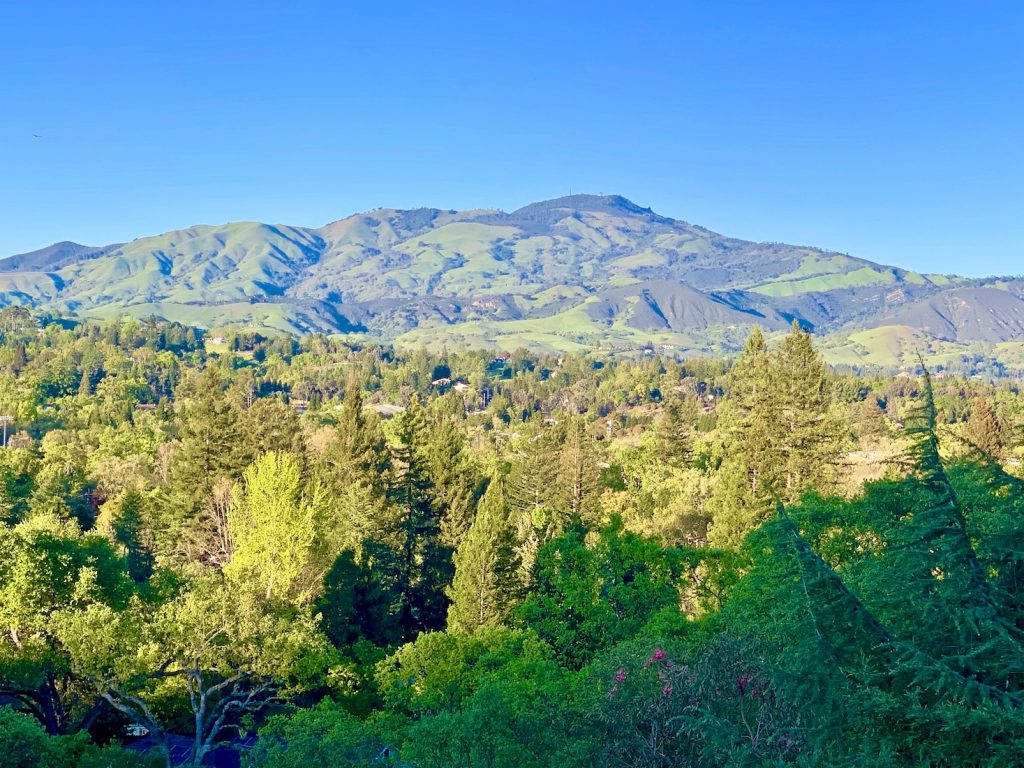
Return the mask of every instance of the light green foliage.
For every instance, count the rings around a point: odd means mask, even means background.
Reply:
[[[752,338],[742,359],[665,360],[659,341],[644,356],[428,351],[403,352],[348,337],[267,338],[253,331],[223,330],[224,341],[203,346],[194,330],[145,318],[78,326],[0,311],[0,396],[18,401],[16,446],[0,450],[0,693],[23,713],[0,709],[0,738],[20,739],[25,749],[0,744],[0,759],[89,766],[133,764],[138,756],[92,746],[131,721],[151,728],[154,760],[167,765],[159,744],[186,739],[194,767],[222,740],[263,730],[252,764],[514,768],[620,766],[1003,766],[1017,764],[1024,740],[1024,531],[1019,466],[1024,405],[1016,384],[944,372],[933,380],[827,371],[807,334]],[[424,239],[425,264],[408,266],[409,285],[437,273],[435,260],[493,261],[509,280],[552,244],[478,240],[480,230],[461,226],[451,242]],[[381,215],[332,225],[331,263],[315,269],[358,270],[375,231],[464,221],[457,214]],[[566,223],[575,250],[630,240],[604,213]],[[706,255],[716,247],[707,233],[670,241],[652,232],[639,264],[670,264],[669,247]],[[784,268],[795,281],[831,273],[805,248]],[[570,248],[549,268],[560,282],[580,265]],[[628,259],[608,278],[634,290]],[[1002,451],[973,445],[998,427]],[[500,311],[486,299],[466,314]],[[636,293],[615,299],[643,312]]]
[[[744,535],[770,516],[775,500],[796,501],[807,489],[829,490],[834,476],[834,466],[845,441],[839,422],[831,412],[831,400],[825,366],[809,335],[794,322],[793,330],[776,350],[768,350],[759,331],[753,333],[742,356],[730,373],[730,390],[722,415],[723,440],[721,473],[711,504],[713,519],[709,534],[712,543],[721,546],[737,546]]]
[[[37,516],[13,528],[0,528],[0,653],[0,691],[20,702],[36,715],[50,733],[61,733],[74,726],[86,713],[88,703],[79,681],[70,668],[67,650],[60,638],[59,627],[64,618],[100,605],[116,612],[124,607],[131,592],[131,585],[123,566],[105,539],[95,535],[83,535],[73,524],[42,516]]]
[[[403,646],[392,656],[380,663],[377,668],[377,681],[388,709],[403,714],[421,716],[433,713],[458,711],[483,682],[507,667],[507,674],[518,674],[524,681],[533,678],[561,677],[561,672],[551,661],[550,648],[531,633],[499,628],[483,628],[470,635],[454,633],[425,633],[414,642]]]
[[[380,758],[385,746],[362,721],[341,707],[326,701],[313,708],[300,710],[292,717],[274,716],[261,731],[261,739],[256,749],[248,758],[253,768],[305,768],[313,766],[331,766],[335,768],[374,768],[381,764]]]
[[[480,627],[498,626],[506,620],[520,592],[519,571],[520,563],[516,552],[514,535],[502,476],[491,480],[478,506],[475,520],[459,543],[454,558],[455,575],[448,593],[451,600],[447,618],[449,631],[471,632]]]
[[[271,609],[250,590],[241,589],[215,576],[196,580],[164,603],[153,606],[136,600],[129,610],[119,612],[96,604],[63,620],[59,634],[72,659],[74,669],[94,684],[96,693],[117,711],[149,728],[159,744],[167,730],[157,704],[168,696],[185,696],[195,724],[189,764],[198,767],[231,725],[224,718],[233,711],[242,716],[260,711],[272,696],[285,697],[323,681],[333,658],[311,617],[302,613]]]
[[[225,567],[226,575],[242,587],[253,586],[267,601],[280,600],[303,604],[312,599],[317,579],[314,546],[325,500],[320,489],[314,487],[307,496],[303,491],[300,464],[293,455],[271,451],[258,458],[243,474],[243,479],[233,496],[228,516],[228,525],[233,547],[231,559]]]

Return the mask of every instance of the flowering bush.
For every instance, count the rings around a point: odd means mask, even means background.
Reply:
[[[683,765],[723,766],[723,754],[741,762],[793,762],[807,751],[801,734],[807,729],[807,718],[785,701],[763,658],[751,644],[723,635],[695,657],[686,660],[680,651],[671,651],[661,646],[614,655],[617,662],[614,672],[603,678],[603,694],[600,706],[602,724],[608,735],[604,757],[608,765],[635,768],[667,768]]]

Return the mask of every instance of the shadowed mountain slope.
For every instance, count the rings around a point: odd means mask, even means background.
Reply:
[[[819,332],[863,329],[883,324],[909,327],[937,338],[964,341],[1002,341],[1024,337],[1024,302],[1015,293],[959,278],[921,274],[811,247],[744,241],[660,215],[621,196],[574,195],[528,205],[511,212],[491,210],[380,209],[311,228],[249,222],[199,226],[97,248],[67,242],[0,260],[0,306],[15,303],[85,316],[156,315],[208,325],[254,324],[294,331],[365,332],[388,340],[418,330],[433,339],[488,340],[500,345],[564,341],[574,348],[612,339],[618,345],[639,345],[654,337],[680,348],[730,348],[739,330],[757,323],[774,330],[796,319]]]

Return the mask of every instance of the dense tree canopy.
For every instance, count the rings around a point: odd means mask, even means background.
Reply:
[[[0,449],[0,765],[118,766],[207,764],[218,749],[244,749],[248,766],[584,767],[597,766],[1008,766],[1024,751],[1024,405],[1016,382],[957,377],[950,372],[854,372],[828,369],[804,328],[767,337],[756,329],[736,361],[456,351],[404,352],[321,335],[298,339],[227,330],[227,344],[205,345],[201,331],[152,319],[76,324],[0,309],[0,415],[10,416],[8,443]]]

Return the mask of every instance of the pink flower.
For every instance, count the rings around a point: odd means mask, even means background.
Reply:
[[[662,695],[667,697],[667,696],[671,695],[673,689],[672,688],[671,684],[666,684],[662,690]]]
[[[618,684],[624,683],[627,677],[627,671],[623,668],[621,668],[615,673],[614,678]]]
[[[660,661],[666,658],[666,655],[663,649],[657,648],[648,659],[644,662],[643,667],[645,669],[649,668],[650,665],[656,661]]]

